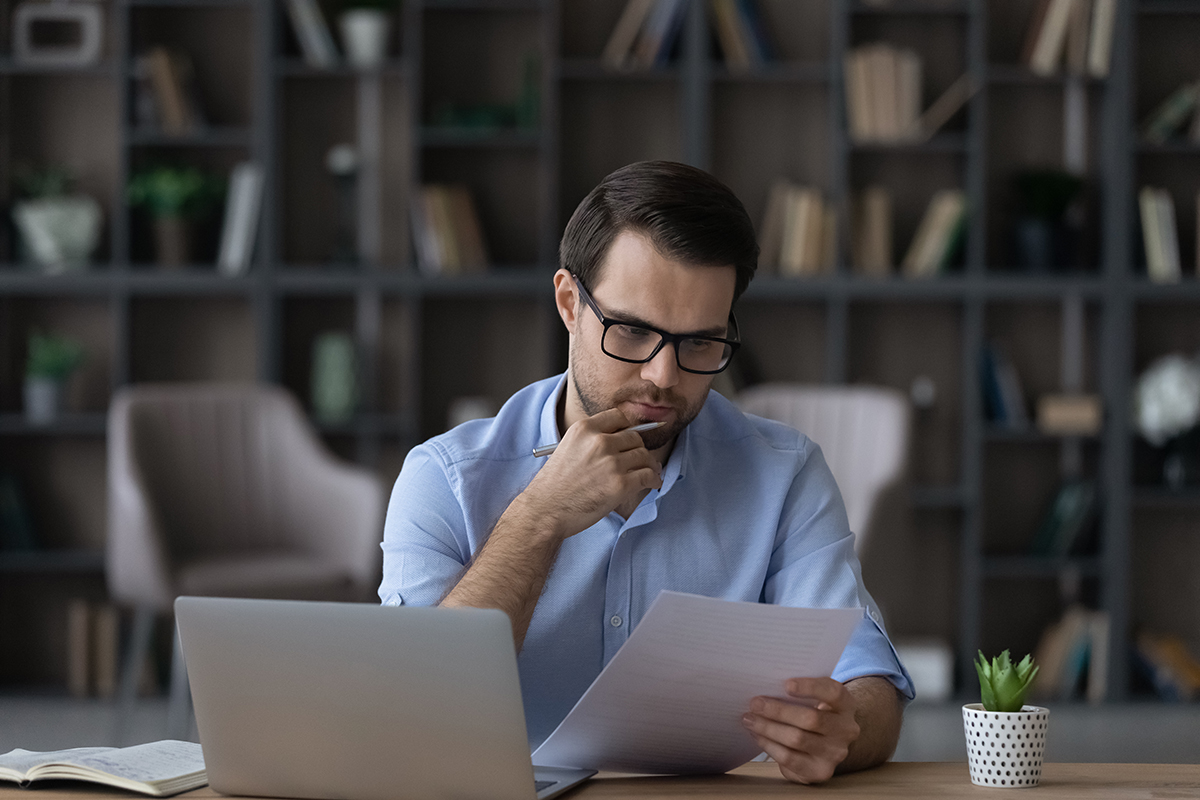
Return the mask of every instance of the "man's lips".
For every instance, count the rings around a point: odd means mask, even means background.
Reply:
[[[631,410],[636,417],[644,418],[651,421],[660,421],[665,419],[674,413],[674,407],[665,405],[657,405],[638,402],[631,402]]]

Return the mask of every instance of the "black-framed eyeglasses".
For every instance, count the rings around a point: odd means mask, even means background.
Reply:
[[[727,339],[691,334],[674,334],[652,327],[606,318],[578,277],[572,275],[583,300],[595,314],[603,326],[601,349],[609,357],[628,363],[645,363],[651,361],[666,344],[673,344],[678,367],[684,371],[697,374],[715,374],[725,370],[740,345],[738,328],[734,314],[730,312],[730,326],[733,338]]]

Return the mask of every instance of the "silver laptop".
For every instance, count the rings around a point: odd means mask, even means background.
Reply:
[[[406,800],[410,798],[487,798],[519,800],[553,797],[590,776],[592,771],[536,769],[531,764],[510,621],[498,610],[387,607],[359,604],[182,597],[174,604],[210,786],[220,793],[323,800]]]

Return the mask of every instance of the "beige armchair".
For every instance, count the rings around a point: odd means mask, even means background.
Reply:
[[[799,430],[820,446],[845,502],[850,528],[855,534],[855,551],[861,556],[864,545],[878,525],[877,508],[884,493],[900,484],[907,471],[910,425],[910,408],[906,397],[895,389],[871,386],[832,386],[776,383],[753,386],[738,395],[736,402],[745,412],[782,422]]]
[[[310,599],[367,600],[379,583],[384,496],[383,484],[371,471],[339,462],[322,446],[295,399],[280,387],[253,384],[138,385],[118,392],[110,408],[108,438],[109,517],[106,564],[109,593],[115,602],[135,608],[133,631],[124,657],[120,693],[124,717],[132,706],[156,614],[169,614],[175,597],[182,594]],[[186,675],[176,646],[172,675],[172,729],[188,722]]]

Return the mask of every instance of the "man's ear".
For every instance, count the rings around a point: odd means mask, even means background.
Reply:
[[[557,310],[568,332],[574,336],[576,325],[578,320],[577,311],[579,304],[579,297],[576,284],[570,273],[564,269],[560,269],[554,274],[555,299]]]

